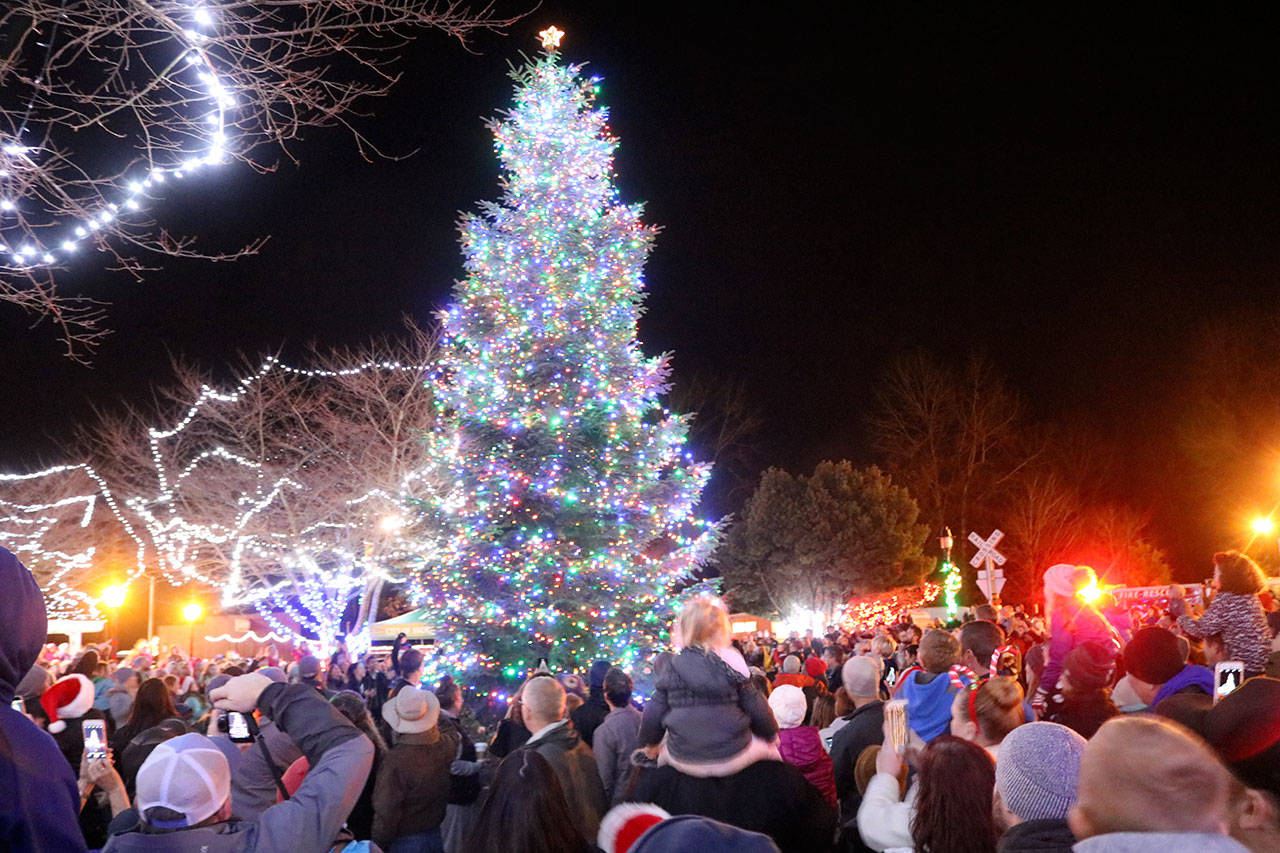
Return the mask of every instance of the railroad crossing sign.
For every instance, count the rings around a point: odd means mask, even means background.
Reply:
[[[985,567],[977,579],[977,584],[991,603],[998,604],[1000,592],[1005,584],[1003,570],[995,567],[1005,565],[1006,558],[996,547],[1005,535],[997,528],[985,539],[975,532],[969,534],[968,539],[978,550],[969,562],[973,567],[977,568],[985,563]]]

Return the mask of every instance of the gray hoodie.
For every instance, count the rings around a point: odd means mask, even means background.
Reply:
[[[257,709],[270,717],[299,744],[311,767],[302,783],[290,799],[269,807],[253,820],[225,822],[157,834],[148,831],[131,808],[112,821],[112,834],[103,852],[165,851],[169,853],[246,853],[250,851],[328,851],[361,792],[372,763],[374,745],[309,686],[272,684],[263,691]]]
[[[1099,835],[1077,842],[1073,848],[1074,853],[1249,853],[1247,848],[1227,835],[1190,832],[1119,832]]]

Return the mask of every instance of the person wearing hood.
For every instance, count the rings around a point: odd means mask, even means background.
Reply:
[[[576,826],[585,838],[595,838],[601,817],[608,807],[605,792],[592,751],[581,740],[566,717],[566,694],[562,685],[554,678],[536,678],[526,684],[522,697],[522,713],[524,724],[532,734],[529,739],[520,749],[536,751],[550,763],[560,782]]]
[[[604,684],[605,676],[611,668],[611,662],[604,660],[597,660],[592,663],[588,678],[588,695],[583,704],[571,712],[570,718],[579,735],[588,746],[594,749],[594,734],[597,727],[601,725],[611,710],[604,697]]]
[[[380,766],[373,794],[373,841],[389,853],[437,853],[444,850],[441,826],[445,818],[451,785],[450,770],[457,744],[453,737],[442,737],[438,724],[441,705],[434,693],[411,686],[405,686],[383,705],[382,714],[394,733],[395,741]]]
[[[1123,660],[1127,671],[1129,683],[1137,697],[1150,708],[1160,713],[1159,704],[1170,697],[1194,693],[1211,697],[1214,691],[1213,672],[1206,667],[1187,663],[1176,635],[1158,626],[1140,629],[1123,651]]]
[[[257,672],[234,677],[211,694],[218,709],[249,714],[256,710],[270,717],[300,745],[312,768],[292,796],[249,820],[231,820],[231,773],[225,757],[206,736],[190,732],[157,744],[137,773],[135,807],[120,814],[113,822],[105,853],[142,853],[146,851],[215,851],[229,853],[328,849],[361,792],[372,762],[373,746],[359,730],[306,685],[277,683]]]
[[[140,677],[135,670],[127,666],[121,666],[112,675],[112,683],[106,692],[106,709],[109,713],[109,717],[117,728],[124,725],[128,720],[140,683]]]
[[[18,682],[33,668],[46,637],[47,620],[43,597],[33,577],[12,553],[0,546],[0,588],[6,590],[0,604],[0,694],[0,814],[0,849],[30,851],[82,851],[86,848],[76,819],[80,803],[75,772],[60,755],[58,745],[28,718],[10,707]]]

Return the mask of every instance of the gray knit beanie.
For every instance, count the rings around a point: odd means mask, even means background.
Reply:
[[[1080,764],[1086,741],[1076,732],[1059,724],[1047,722],[1034,722],[1017,727],[1006,736],[1000,746],[996,764],[996,787],[1006,807],[1022,821],[1049,819],[1065,819],[1070,807],[1076,800]]]

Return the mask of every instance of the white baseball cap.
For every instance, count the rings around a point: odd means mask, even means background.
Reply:
[[[195,732],[166,740],[156,746],[138,771],[136,783],[136,808],[148,824],[155,827],[169,829],[195,825],[215,814],[228,799],[230,792],[230,773],[227,759],[208,738]],[[182,815],[182,819],[148,817],[148,810],[161,807]]]

